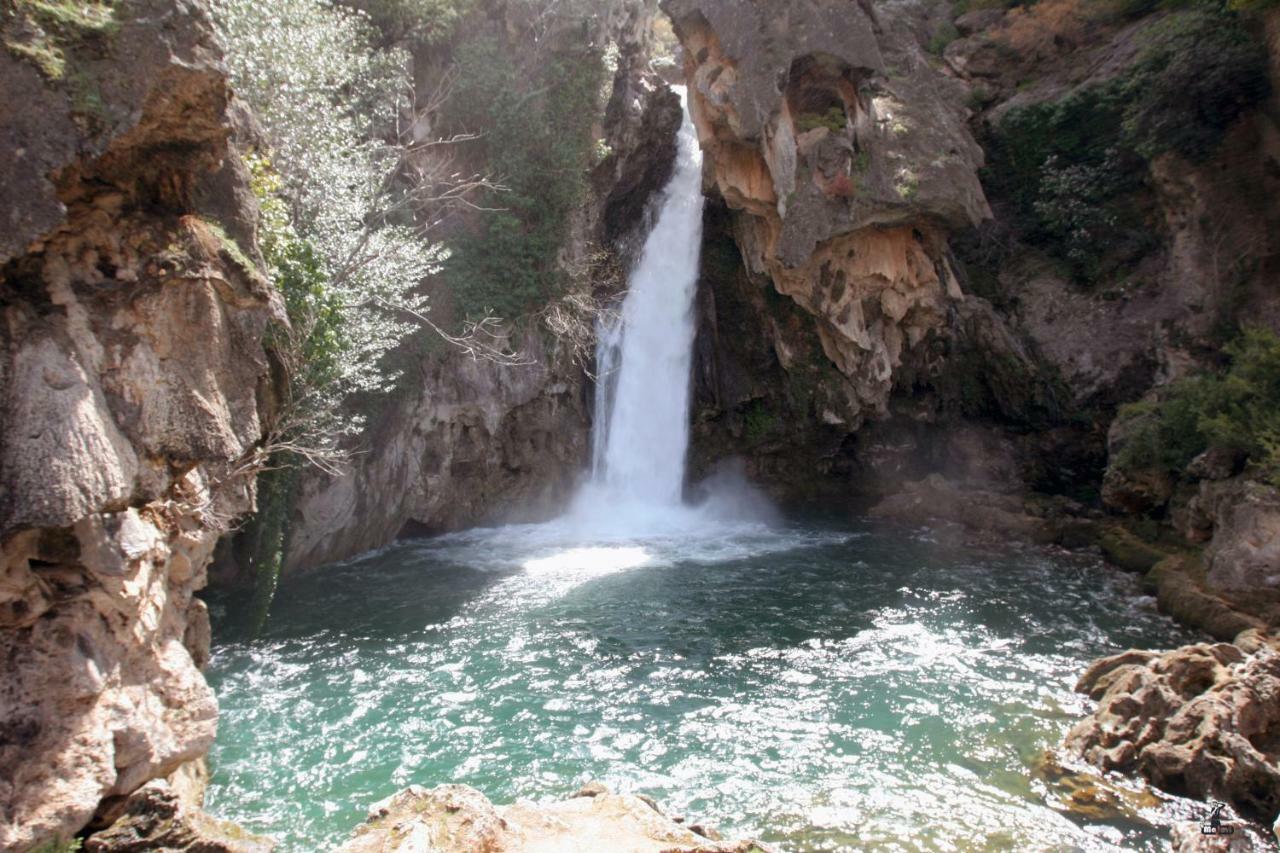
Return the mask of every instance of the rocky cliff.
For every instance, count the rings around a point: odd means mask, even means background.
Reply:
[[[262,337],[267,324],[282,317],[278,300],[251,258],[255,209],[230,138],[238,120],[206,14],[198,4],[134,0],[93,9],[83,21],[50,23],[36,11],[6,16],[0,63],[0,161],[0,207],[7,219],[0,242],[0,550],[0,849],[21,849],[72,834],[144,783],[203,756],[215,736],[217,704],[200,671],[208,652],[210,621],[196,598],[218,535],[253,503],[252,481],[240,469],[262,436],[268,372]]]
[[[752,474],[786,501],[846,505],[877,500],[935,473],[966,488],[1020,500],[1031,493],[1066,495],[1087,507],[1173,518],[1197,542],[1214,535],[1206,509],[1223,507],[1207,493],[1184,510],[1190,497],[1241,470],[1125,483],[1113,464],[1124,438],[1113,427],[1119,407],[1178,377],[1221,363],[1226,330],[1254,323],[1278,327],[1274,290],[1277,128],[1257,61],[1267,21],[1117,13],[1077,0],[955,15],[947,4],[916,3],[839,8],[823,3],[789,4],[781,13],[745,3],[665,2],[676,24],[707,166],[710,193],[695,374],[695,465],[705,470],[726,455],[745,455]],[[1160,49],[1194,53],[1186,42],[1203,30],[1231,32],[1202,67],[1222,103],[1187,113],[1171,92],[1185,83],[1160,62]],[[1168,145],[1130,138],[1144,122],[1177,121],[1196,129]],[[1250,547],[1248,587],[1271,584],[1262,541]],[[1253,531],[1268,542],[1271,525],[1254,512],[1222,528]],[[1241,577],[1245,569],[1217,568],[1212,578]],[[1254,485],[1254,510],[1270,503]],[[1241,551],[1224,540],[1211,553]],[[1093,128],[1075,143],[1071,127]]]
[[[1117,563],[1143,573],[1166,611],[1227,641],[1280,621],[1277,494],[1260,465],[1245,465],[1243,450],[1212,446],[1188,464],[1126,463],[1180,377],[1214,375],[1240,356],[1239,329],[1280,327],[1275,288],[1277,194],[1276,13],[1152,12],[1149,7],[1066,0],[958,13],[944,3],[859,4],[795,3],[777,7],[727,0],[664,0],[676,26],[707,166],[708,208],[695,373],[695,466],[705,470],[725,456],[745,455],[751,475],[785,501],[845,510],[876,502],[875,514],[915,524],[954,522],[970,530],[1101,549]],[[1257,806],[1257,776],[1226,769],[1227,782],[1200,767],[1261,768],[1272,758],[1268,725],[1224,672],[1173,695],[1130,670],[1074,736],[1071,747],[1107,769],[1137,770],[1170,790],[1231,798],[1241,810],[1271,821],[1275,804]],[[1248,717],[1246,740],[1190,733],[1215,701],[1217,718]],[[1260,664],[1232,645],[1221,647],[1233,678],[1254,679]],[[1197,651],[1189,648],[1150,668],[1163,680]],[[1112,682],[1094,674],[1081,684],[1100,698]],[[1201,412],[1183,410],[1179,429],[1195,432]]]

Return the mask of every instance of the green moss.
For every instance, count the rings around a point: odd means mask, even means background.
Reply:
[[[231,259],[247,274],[255,276],[260,275],[256,266],[247,256],[237,241],[228,234],[221,224],[207,218],[201,217],[202,224],[211,234],[217,238],[222,248]]]
[[[1161,550],[1139,538],[1129,531],[1119,526],[1114,526],[1107,529],[1099,538],[1099,544],[1107,558],[1116,565],[1128,571],[1144,573],[1151,569],[1168,555],[1165,551]]]
[[[749,444],[758,444],[765,440],[777,429],[780,424],[779,418],[767,408],[766,404],[760,400],[752,400],[744,413],[744,434]]]
[[[797,132],[804,133],[822,127],[827,129],[834,133],[843,133],[847,128],[848,119],[844,109],[839,106],[832,106],[823,114],[802,112],[795,116],[795,125]]]
[[[75,63],[75,54],[80,50],[115,34],[119,29],[112,0],[11,0],[10,7],[0,14],[0,29],[6,49],[12,54],[35,65],[47,79],[54,81],[64,80]]]

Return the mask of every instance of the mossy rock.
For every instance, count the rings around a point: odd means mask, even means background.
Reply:
[[[1098,542],[1109,561],[1125,570],[1138,573],[1146,573],[1167,557],[1168,553],[1144,541],[1120,526],[1113,526],[1106,529],[1099,538]]]
[[[1191,556],[1179,555],[1165,558],[1155,565],[1145,578],[1146,585],[1155,591],[1160,609],[1187,626],[1204,631],[1219,641],[1231,642],[1241,632],[1251,629],[1266,629],[1263,621],[1234,607],[1231,603],[1205,589],[1203,584],[1204,570],[1199,560]]]

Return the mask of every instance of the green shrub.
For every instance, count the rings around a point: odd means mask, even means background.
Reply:
[[[823,126],[834,133],[843,133],[847,128],[847,116],[843,108],[839,106],[833,106],[824,113],[799,113],[795,119],[796,132],[803,133],[808,132]]]
[[[1067,263],[1078,279],[1096,279],[1105,265],[1130,261],[1152,241],[1132,194],[1145,184],[1146,161],[1170,149],[1194,161],[1209,156],[1230,124],[1269,93],[1265,49],[1229,10],[1176,12],[1155,23],[1143,33],[1145,43],[1128,72],[1110,81],[1077,89],[1061,99],[1013,108],[991,133],[985,183],[1015,205],[1024,237]]]
[[[313,244],[300,236],[291,223],[289,208],[281,193],[281,179],[264,157],[250,157],[251,185],[260,205],[259,242],[270,278],[283,297],[290,325],[269,327],[265,343],[282,371],[282,398],[273,440],[281,446],[318,449],[347,432],[342,422],[351,420],[344,405],[350,392],[343,386],[353,343],[348,333],[341,294],[331,288],[324,260]],[[275,593],[288,541],[289,520],[296,499],[297,469],[306,462],[297,450],[281,449],[273,453],[257,477],[257,509],[234,540],[237,560],[254,578],[250,625],[254,634],[262,631]],[[249,263],[237,248],[239,263]],[[234,243],[218,228],[224,241]]]
[[[1164,18],[1143,35],[1148,39],[1125,83],[1127,103],[1124,119],[1124,132],[1136,150],[1148,158],[1173,150],[1192,161],[1202,160],[1213,152],[1228,127],[1244,112],[1270,95],[1266,46],[1243,26],[1237,16],[1228,12],[1189,11]]]
[[[593,50],[560,51],[526,69],[513,62],[513,52],[494,36],[480,36],[461,44],[457,50],[458,82],[446,113],[456,131],[477,134],[490,170],[507,190],[488,194],[481,204],[491,209],[473,233],[457,241],[446,267],[447,279],[463,313],[475,317],[492,313],[506,318],[518,317],[544,304],[562,290],[566,279],[556,260],[568,233],[570,219],[584,192],[594,149],[593,125],[598,115],[605,68],[601,54]]]
[[[928,45],[928,51],[935,56],[942,56],[947,46],[960,37],[959,31],[952,22],[948,21],[942,24],[931,39]]]
[[[1248,329],[1224,350],[1231,362],[1225,371],[1188,377],[1168,385],[1157,402],[1148,401],[1124,407],[1119,416],[1134,419],[1139,425],[1112,463],[1122,470],[1138,470],[1157,467],[1179,474],[1193,458],[1211,446],[1235,450],[1246,456],[1258,476],[1280,485],[1280,337],[1270,330]]]

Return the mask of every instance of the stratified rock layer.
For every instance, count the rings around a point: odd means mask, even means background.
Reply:
[[[722,841],[714,831],[701,828],[702,835],[663,815],[651,801],[634,795],[614,795],[601,785],[590,785],[572,799],[546,804],[517,803],[509,806],[495,806],[478,791],[466,785],[444,785],[429,790],[415,785],[372,807],[368,821],[357,829],[351,840],[341,848],[342,853],[428,853],[475,853],[594,853],[607,850],[613,853],[743,853],[769,849],[755,841]]]
[[[1242,814],[1271,823],[1280,813],[1280,655],[1273,646],[1253,638],[1241,638],[1252,653],[1232,644],[1191,645],[1166,653],[1130,651],[1095,662],[1076,686],[1100,703],[1094,714],[1071,730],[1065,747],[1103,770],[1136,772],[1170,793],[1229,802]]]

